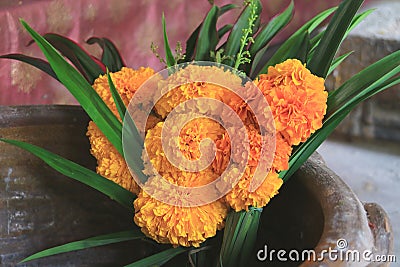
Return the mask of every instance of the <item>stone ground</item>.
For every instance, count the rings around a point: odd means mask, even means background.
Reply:
[[[353,190],[362,202],[374,202],[379,204],[388,214],[391,221],[394,237],[394,253],[397,259],[397,264],[400,264],[400,211],[399,207],[400,203],[400,143],[376,141],[375,142],[357,141],[347,142],[331,139],[323,143],[317,150],[324,158],[328,166],[340,176]],[[395,263],[391,266],[400,266]]]

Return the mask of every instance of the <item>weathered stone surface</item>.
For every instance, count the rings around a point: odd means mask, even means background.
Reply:
[[[339,54],[343,54],[353,50],[355,52],[338,67],[327,81],[327,85],[328,89],[337,88],[345,81],[366,67],[387,55],[400,49],[400,3],[395,1],[377,1],[366,8],[375,8],[376,10],[371,14],[351,32],[347,39],[342,44]],[[358,137],[384,139],[400,141],[400,86],[398,85],[389,89],[374,96],[357,107],[339,126],[334,134],[339,135],[344,135],[350,137]]]
[[[61,244],[98,235],[129,229],[133,224],[132,214],[108,198],[93,189],[65,177],[56,172],[36,157],[16,147],[0,142],[0,267],[11,267],[24,258],[38,251]],[[88,156],[89,146],[85,134],[88,117],[84,116],[81,109],[72,106],[61,110],[56,107],[42,108],[14,108],[0,107],[0,137],[21,140],[38,145],[86,166],[94,167],[94,159]],[[101,266],[117,264],[122,266],[129,263],[132,259],[129,252],[133,249],[138,249],[138,243],[125,243],[121,246],[100,248],[82,252],[66,254],[17,266]]]

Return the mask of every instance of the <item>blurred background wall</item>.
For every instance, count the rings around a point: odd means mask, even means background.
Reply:
[[[15,53],[22,53],[37,57],[43,57],[36,45],[26,46],[31,39],[18,21],[22,18],[41,34],[51,32],[65,35],[83,45],[87,50],[95,55],[100,57],[100,48],[96,45],[86,45],[85,41],[91,36],[106,37],[112,40],[120,50],[127,66],[134,68],[142,66],[149,66],[159,71],[163,66],[151,51],[150,46],[152,42],[160,47],[160,54],[163,55],[163,43],[162,38],[161,15],[165,13],[168,34],[172,48],[179,40],[184,45],[187,38],[198,25],[212,5],[206,0],[191,1],[187,0],[136,0],[122,0],[116,1],[104,0],[1,0],[0,5],[0,54]],[[6,59],[0,59],[0,105],[47,104],[77,104],[67,90],[56,81],[40,71],[26,64]],[[282,34],[275,39],[275,43],[282,41],[287,35],[295,31],[304,22],[321,11],[338,4],[341,0],[295,0],[295,14],[293,19]],[[290,0],[262,0],[263,6],[262,21],[266,22],[289,5]],[[241,9],[237,9],[225,14],[221,19],[221,23],[233,23]],[[215,0],[215,4],[219,6],[232,2],[240,6],[244,4],[242,0]]]

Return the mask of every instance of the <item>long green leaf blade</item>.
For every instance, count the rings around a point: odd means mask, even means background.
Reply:
[[[368,10],[364,12],[355,16],[353,19],[342,40],[344,40],[355,27],[366,18],[369,14],[373,12],[373,10]],[[311,39],[311,47],[307,62],[307,66],[314,54],[315,50],[317,47],[325,32],[325,30],[317,34],[318,35]],[[329,70],[327,75],[328,77],[330,73]],[[334,63],[332,62],[331,66]]]
[[[329,116],[335,111],[347,102],[352,100],[358,93],[366,88],[395,68],[400,65],[400,50],[389,55],[365,68],[365,69],[358,73],[348,80],[341,86],[330,94],[328,100],[327,116]]]
[[[193,58],[196,46],[196,42],[197,42],[200,30],[201,29],[204,22],[202,22],[192,33],[186,42],[186,46],[185,57],[184,62],[188,62],[194,59],[195,58]],[[238,7],[237,6],[233,4],[228,4],[219,8],[219,12],[218,16],[220,16],[227,12],[228,11]],[[220,39],[223,32],[221,30],[221,35],[219,35]],[[222,27],[225,28],[227,27]]]
[[[101,62],[97,61],[85,51],[84,51],[82,47],[73,41],[63,36],[56,34],[50,33],[46,33],[43,37],[54,47],[58,50],[72,62],[77,68],[88,80],[92,84],[96,78],[97,78],[102,74],[106,71],[104,70]]]
[[[361,97],[357,98],[357,101],[350,103],[340,112],[335,113],[331,118],[324,122],[324,127],[320,129],[315,133],[304,143],[298,148],[296,152],[291,158],[289,163],[290,167],[289,170],[281,172],[279,176],[286,182],[293,174],[311,155],[326,139],[335,129],[339,124],[350,112],[356,105],[374,95],[395,85],[400,84],[400,77],[396,77],[398,78],[388,80],[381,85],[369,89],[368,92]],[[398,73],[400,69],[396,71]]]
[[[176,63],[175,59],[173,55],[170,47],[168,38],[166,30],[166,26],[165,17],[163,13],[162,18],[163,35],[164,41],[164,47],[166,59],[167,67],[171,67],[175,65]]]
[[[306,49],[308,41],[309,36],[308,31],[303,31],[295,35],[289,40],[283,44],[281,46],[275,54],[271,57],[260,71],[259,74],[263,73],[267,73],[269,67],[275,65],[284,61],[291,58],[296,58],[300,57],[299,60],[303,59],[305,53],[301,50]]]
[[[220,39],[228,32],[233,28],[233,25],[231,24],[227,24],[225,25],[218,30],[218,38]]]
[[[41,159],[51,167],[62,174],[73,179],[83,183],[101,192],[125,207],[132,211],[133,209],[133,201],[135,197],[133,193],[123,188],[117,184],[80,165],[75,163],[60,156],[37,146],[19,141],[0,138],[0,140],[9,144],[14,145],[27,151],[33,154]]]
[[[248,5],[243,11],[234,25],[228,38],[225,46],[224,55],[228,57],[224,63],[230,66],[233,66],[235,62],[235,57],[239,51],[244,30],[249,28],[249,20],[252,15],[252,8]],[[262,6],[260,0],[255,0],[254,3],[256,6],[256,12],[255,12],[258,17],[261,12]]]
[[[86,42],[89,44],[93,44],[95,43],[99,44],[103,51],[101,60],[105,65],[111,72],[116,72],[122,69],[125,65],[125,64],[117,48],[116,47],[109,39],[105,38],[91,37],[93,38],[89,38]]]
[[[41,36],[28,25],[25,21],[21,20],[22,24],[38,45],[46,57],[58,78],[77,100],[86,112],[103,133],[114,146],[121,155],[123,155],[121,135],[122,131],[122,125],[86,80],[81,76],[77,70],[73,67]]]
[[[229,212],[226,222],[223,239],[221,247],[219,266],[243,266],[243,262],[248,260],[247,256],[250,255],[254,247],[254,241],[256,237],[261,213],[262,209],[250,207],[248,211],[233,212]]]
[[[123,242],[146,237],[138,228],[134,230],[125,231],[93,237],[78,241],[71,242],[66,244],[47,249],[34,254],[24,259],[19,263],[22,263],[38,259],[63,253],[75,251],[90,248],[111,244]]]
[[[308,67],[312,73],[320,77],[325,78],[328,72],[334,57],[342,41],[344,36],[348,29],[356,13],[364,0],[344,0],[339,6],[328,26],[321,40],[316,49],[314,54],[309,63]]]
[[[124,267],[145,267],[156,266],[160,266],[162,265],[176,256],[186,251],[187,251],[187,249],[180,247],[176,247],[178,248],[171,248],[148,257],[142,259],[133,263],[127,265]]]
[[[272,40],[275,35],[284,27],[288,24],[292,17],[293,16],[294,4],[293,0],[292,0],[287,8],[280,14],[271,20],[264,28],[260,30],[255,39],[249,50],[252,57],[254,57],[256,53]]]
[[[192,60],[195,58],[193,58],[195,50],[197,40],[202,24],[200,24],[193,32],[189,38],[187,39],[186,44],[185,58],[183,59],[187,62]]]
[[[216,46],[218,43],[218,33],[216,28],[217,20],[219,12],[219,8],[214,5],[210,10],[207,15],[202,24],[199,34],[196,46],[195,56],[195,60],[199,61],[200,60],[210,60],[210,51],[215,51]]]
[[[58,80],[57,76],[54,72],[49,63],[39,58],[32,57],[21,54],[8,54],[0,56],[0,58],[4,58],[18,60],[22,62],[26,63],[39,69],[43,71],[55,79]]]
[[[109,70],[107,68],[107,77],[108,83],[113,99],[116,106],[121,120],[123,120],[126,112],[126,107],[119,94],[112,80]]]
[[[328,77],[342,62],[346,59],[348,59],[346,58],[354,52],[351,52],[353,51],[349,52],[340,56],[337,58],[333,60],[332,65],[331,65],[327,75]]]
[[[304,41],[304,38],[312,32],[328,17],[337,9],[335,7],[324,11],[320,13],[313,18],[307,22],[284,42],[271,58],[267,62],[255,75],[252,74],[252,76],[257,76],[260,74],[267,72],[269,66],[279,63],[283,62],[283,59],[287,59],[292,55],[297,55],[299,51],[297,47],[301,45]]]

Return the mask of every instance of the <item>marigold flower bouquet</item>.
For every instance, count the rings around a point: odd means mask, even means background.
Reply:
[[[168,41],[166,25],[163,17],[165,60],[166,68],[159,72],[147,67],[136,69],[126,67],[114,44],[106,38],[90,38],[88,44],[98,43],[103,49],[102,59],[94,58],[71,40],[55,34],[38,35],[25,21],[21,22],[45,55],[49,62],[19,54],[9,54],[1,57],[20,60],[38,67],[61,82],[76,98],[92,120],[88,126],[87,135],[91,145],[91,154],[98,160],[95,172],[38,147],[19,141],[4,139],[0,140],[30,151],[62,174],[95,188],[134,213],[135,230],[96,237],[96,242],[83,240],[38,252],[23,261],[28,261],[59,253],[140,238],[163,244],[171,244],[170,248],[133,263],[127,266],[161,266],[179,254],[187,254],[184,265],[201,266],[244,266],[253,249],[262,210],[277,193],[281,187],[357,104],[377,93],[399,83],[400,53],[396,52],[369,66],[329,94],[325,89],[324,80],[349,54],[334,58],[343,39],[370,11],[356,14],[363,0],[345,0],[337,7],[322,12],[305,24],[291,36],[270,56],[266,56],[271,40],[290,22],[294,7],[293,2],[280,14],[265,24],[260,17],[262,6],[259,0],[249,0],[244,3],[243,10],[235,24],[217,28],[217,19],[237,6],[228,5],[220,7],[213,5],[203,20],[188,39],[184,54],[178,47],[174,56]],[[317,32],[317,27],[333,14],[326,28]],[[205,257],[201,252],[210,249],[217,251],[214,257]],[[221,242],[211,238],[222,234]]]

